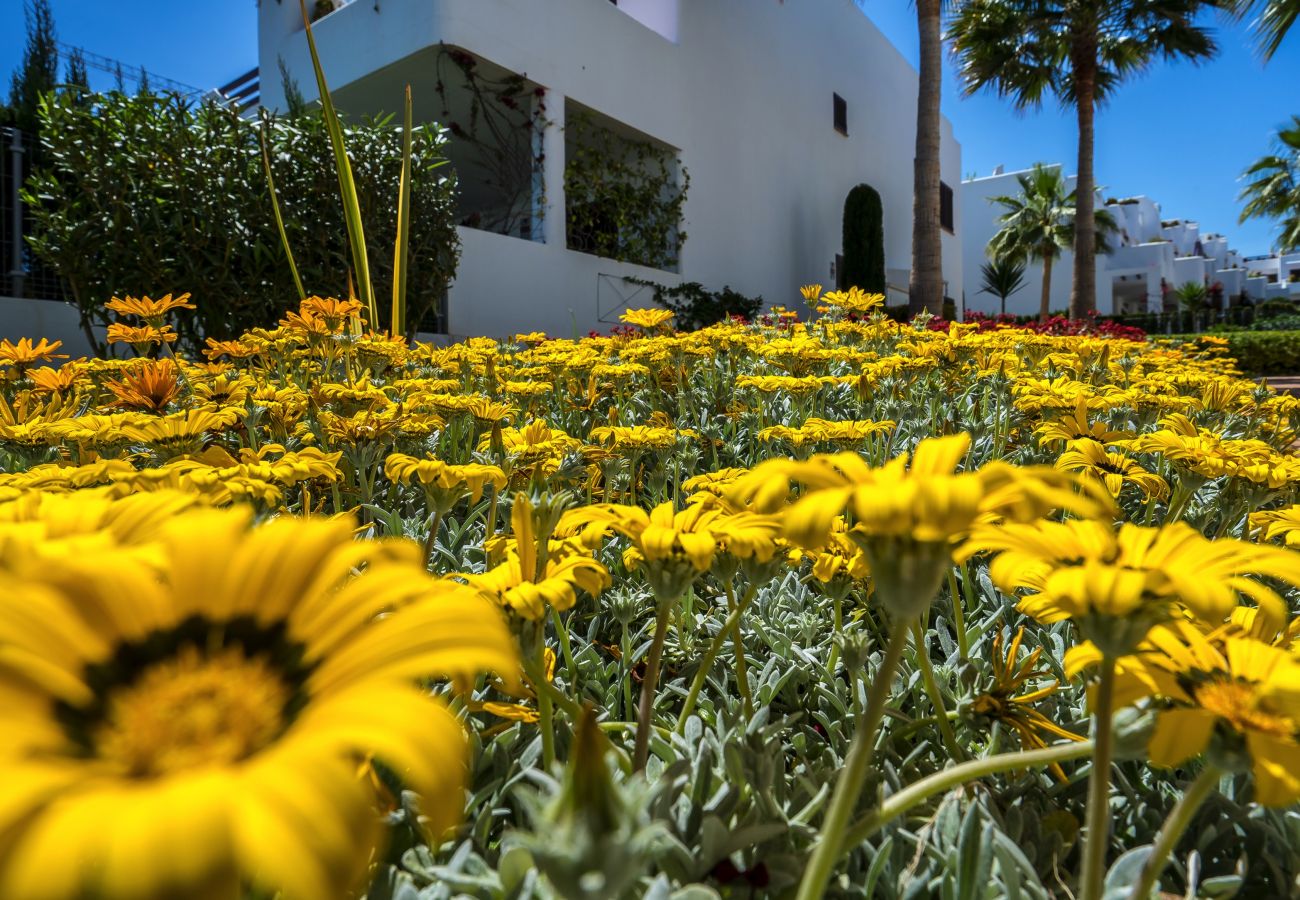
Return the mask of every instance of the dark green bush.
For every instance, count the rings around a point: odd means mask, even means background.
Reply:
[[[1300,374],[1300,331],[1237,331],[1210,336],[1226,340],[1228,353],[1246,374],[1254,376],[1294,375]],[[1200,335],[1174,335],[1173,340],[1197,341]]]
[[[193,105],[173,95],[125,95],[116,91],[81,103],[65,94],[47,96],[42,111],[43,167],[31,176],[24,195],[34,222],[33,252],[60,273],[82,313],[83,327],[107,321],[101,305],[113,295],[191,291],[198,310],[177,320],[181,341],[192,347],[204,337],[229,338],[249,328],[273,325],[297,297],[276,228],[260,155],[257,124],[215,104]],[[311,112],[270,119],[271,161],[291,246],[307,293],[346,295],[351,262],[333,158],[322,118]],[[445,132],[430,124],[414,131],[407,320],[415,327],[438,307],[458,262],[459,241],[454,224],[455,176],[444,166]],[[348,127],[348,146],[364,222],[372,279],[379,298],[390,294],[401,155],[401,132],[386,119],[363,121]]]
[[[869,293],[885,293],[887,280],[885,263],[882,201],[877,191],[868,185],[860,183],[850,191],[846,199],[843,217],[843,263],[842,282],[845,287],[856,286]]]

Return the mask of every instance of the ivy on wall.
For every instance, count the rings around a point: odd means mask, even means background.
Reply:
[[[545,159],[541,137],[548,125],[545,88],[529,83],[523,76],[508,72],[493,73],[474,56],[461,49],[442,45],[437,58],[435,90],[441,103],[441,120],[452,134],[452,141],[470,152],[463,155],[472,171],[459,172],[462,188],[470,180],[489,197],[473,209],[462,209],[462,225],[503,234],[530,237],[545,208],[545,198],[535,195]],[[468,111],[458,116],[452,106],[453,95],[468,102]]]
[[[678,162],[673,149],[617,133],[587,113],[569,114],[567,123],[565,179],[568,248],[620,261],[671,271],[676,267],[686,235],[680,228],[683,208],[689,185],[689,173]]]

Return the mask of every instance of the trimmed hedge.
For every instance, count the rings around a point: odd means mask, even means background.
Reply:
[[[1300,375],[1300,331],[1242,331],[1217,334],[1185,335],[1174,335],[1167,339],[1195,342],[1206,337],[1227,341],[1228,355],[1235,359],[1244,373],[1255,376]]]

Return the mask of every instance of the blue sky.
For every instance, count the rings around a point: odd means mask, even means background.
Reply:
[[[1244,26],[1213,21],[1221,47],[1220,56],[1206,65],[1160,64],[1124,88],[1100,114],[1097,123],[1097,176],[1107,195],[1147,194],[1161,203],[1165,216],[1197,219],[1205,230],[1227,233],[1236,248],[1250,255],[1268,250],[1272,228],[1265,222],[1237,225],[1239,173],[1265,150],[1272,132],[1300,107],[1300,35],[1292,35],[1267,67],[1255,57]],[[51,0],[61,41],[203,88],[225,83],[256,63],[255,0],[183,3],[172,0]],[[1020,169],[1036,161],[1063,162],[1069,172],[1074,170],[1075,134],[1073,115],[1051,107],[1021,116],[991,94],[960,99],[950,59],[945,59],[944,107],[963,146],[963,173],[989,174],[997,164]],[[914,63],[918,49],[913,6],[901,0],[857,0],[867,14]],[[23,41],[22,0],[0,0],[0,73],[6,78],[20,60]],[[92,70],[92,83],[108,85],[112,78]]]

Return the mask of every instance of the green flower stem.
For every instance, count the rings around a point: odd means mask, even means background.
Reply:
[[[654,697],[656,690],[663,647],[668,628],[671,606],[661,605],[656,616],[656,627],[647,659],[647,666],[641,690],[633,758],[633,772],[639,772],[644,770],[649,755],[649,741]]]
[[[701,660],[674,730],[679,734],[683,732],[685,723],[693,711],[701,691],[714,661],[720,652],[727,637],[738,625],[740,619],[756,592],[750,587],[738,603],[730,602],[731,612],[710,644]],[[727,588],[729,600],[735,599],[729,584]]]
[[[840,652],[840,642],[842,635],[842,614],[843,598],[838,592],[832,595],[833,609],[833,638],[827,664],[828,675],[833,679]]]
[[[893,680],[908,639],[908,629],[900,624],[892,630],[883,660],[871,686],[866,709],[858,721],[852,745],[836,787],[819,836],[800,883],[796,900],[817,900],[822,897],[839,855],[849,818],[860,797],[871,763],[876,737],[888,700]]]
[[[925,690],[933,706],[941,739],[948,754],[955,761],[966,759],[966,754],[958,742],[952,726],[948,718],[942,695],[936,680],[926,641],[926,633],[920,619],[913,622],[912,628],[917,660]]]
[[[633,709],[631,667],[631,647],[628,626],[626,622],[622,624],[620,650],[620,666],[622,674],[622,695],[623,699],[622,714],[625,718],[631,718]]]
[[[539,718],[538,724],[542,742],[542,761],[544,770],[549,770],[555,762],[554,714],[551,694],[543,689],[541,685],[551,685],[546,677],[544,627],[540,620],[537,624],[537,659],[535,665],[537,672],[535,687],[537,693]]]
[[[841,853],[866,841],[889,823],[931,797],[985,776],[1013,770],[1039,767],[1088,756],[1094,751],[1092,741],[1080,742],[1068,742],[1037,750],[1012,752],[974,759],[948,768],[915,782],[884,800],[878,810],[873,811],[846,831]]]
[[[552,606],[550,612],[551,621],[559,640],[568,678],[570,691],[576,695],[577,689],[577,668],[572,649],[572,644],[568,628],[559,612]]]
[[[1116,667],[1114,656],[1105,655],[1100,665],[1099,682],[1095,693],[1093,762],[1090,776],[1079,900],[1100,900],[1104,882],[1106,854],[1109,842],[1109,827],[1110,821],[1109,798],[1114,731],[1112,718]]]
[[[436,547],[436,541],[438,532],[443,514],[441,509],[435,507],[429,518],[429,531],[424,546],[424,562],[426,570],[430,567]]]
[[[742,704],[742,710],[746,718],[752,718],[754,714],[753,702],[747,675],[747,665],[738,617],[730,629],[733,643],[736,681]],[[726,590],[729,608],[738,608],[742,615],[753,595],[753,589],[747,591],[746,597],[738,606],[735,600],[734,591],[728,582]]]
[[[947,575],[948,586],[953,610],[954,624],[960,656],[964,660],[969,657],[969,638],[965,620],[964,599],[958,588],[955,567],[950,566]]]
[[[1135,900],[1148,900],[1157,883],[1159,876],[1171,858],[1176,844],[1186,830],[1194,814],[1208,796],[1216,790],[1223,772],[1213,765],[1207,765],[1200,774],[1186,790],[1162,826],[1154,846],[1143,867],[1138,883],[1131,896]]]

